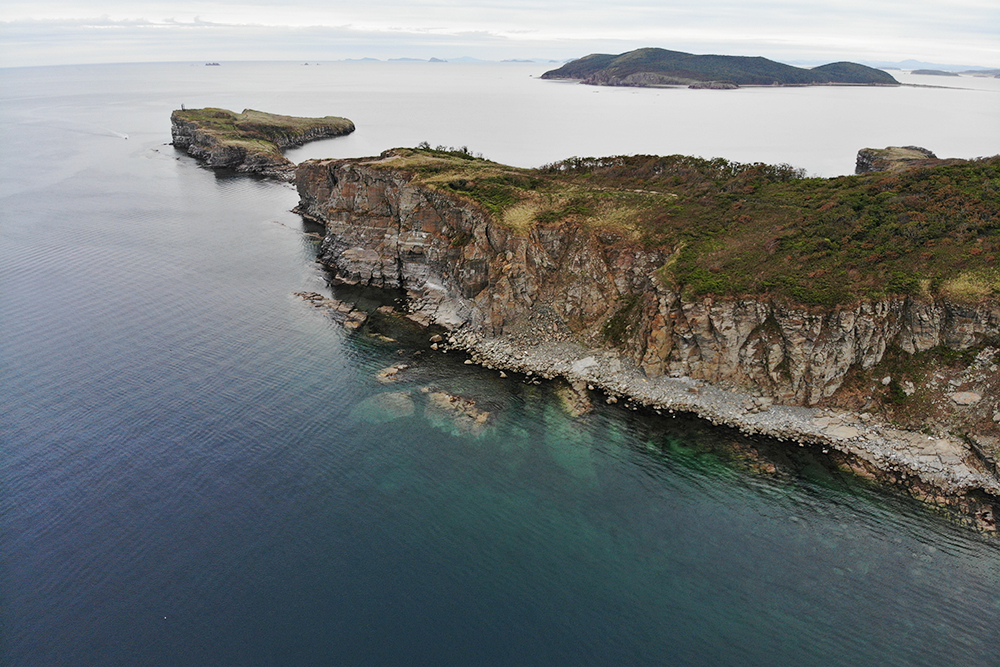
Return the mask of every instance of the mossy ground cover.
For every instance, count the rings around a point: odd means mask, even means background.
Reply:
[[[877,412],[890,422],[902,428],[933,433],[936,425],[949,424],[954,433],[970,431],[986,434],[998,434],[997,426],[990,418],[994,410],[986,399],[980,404],[970,407],[959,406],[949,397],[955,391],[975,391],[986,397],[994,395],[1000,386],[1000,378],[994,370],[1000,359],[1000,353],[992,342],[986,342],[965,350],[954,350],[943,345],[911,355],[895,345],[889,346],[879,364],[866,370],[856,366],[851,369],[838,393],[830,400],[829,404],[852,410]]]
[[[1000,157],[942,163],[900,171],[831,178],[804,178],[802,172],[787,165],[746,164],[681,156],[623,156],[604,158],[574,158],[535,169],[519,169],[477,158],[464,151],[398,149],[377,164],[412,172],[417,183],[475,202],[498,221],[523,232],[533,225],[573,223],[611,231],[620,242],[668,251],[672,255],[659,277],[691,295],[771,295],[808,305],[827,306],[896,294],[970,301],[1000,297]]]

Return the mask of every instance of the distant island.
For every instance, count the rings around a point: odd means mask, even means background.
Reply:
[[[957,77],[960,76],[957,72],[946,71],[933,69],[918,69],[912,71],[911,74],[920,75],[947,76]]]
[[[228,168],[247,173],[254,173],[290,181],[296,165],[282,155],[282,150],[319,139],[349,134],[355,130],[354,123],[346,118],[330,116],[317,118],[309,118],[279,115],[248,109],[240,113],[218,108],[186,109],[182,108],[171,113],[173,145],[213,167]]]
[[[790,66],[761,57],[710,55],[699,55],[656,48],[643,48],[617,55],[593,54],[570,62],[557,69],[544,73],[541,78],[577,80],[589,85],[647,87],[685,86],[693,88],[707,88],[724,89],[743,86],[866,85],[899,85],[895,78],[881,70],[850,62],[836,62],[809,69]]]

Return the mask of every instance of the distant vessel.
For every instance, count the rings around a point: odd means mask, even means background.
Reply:
[[[220,63],[216,62],[209,62],[204,64],[207,66],[220,66]]]

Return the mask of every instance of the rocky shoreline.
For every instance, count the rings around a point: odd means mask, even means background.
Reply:
[[[748,436],[769,437],[793,446],[817,446],[842,468],[862,477],[899,488],[922,501],[952,508],[968,518],[974,527],[985,532],[997,532],[996,516],[1000,502],[1000,479],[986,469],[967,442],[953,436],[930,435],[896,428],[868,413],[777,404],[769,397],[717,386],[685,376],[648,377],[636,364],[610,348],[589,348],[551,329],[547,322],[535,330],[500,336],[487,336],[466,327],[429,337],[432,351],[459,351],[470,355],[466,363],[477,364],[506,376],[510,373],[520,374],[528,382],[565,380],[561,395],[568,411],[578,415],[586,413],[597,399],[629,409],[646,409],[666,418],[678,414],[691,414],[714,425],[732,428]],[[312,293],[296,293],[299,298],[328,311],[333,319],[352,331],[363,325],[368,316],[347,303]],[[393,382],[410,367],[399,363],[378,373],[379,382]],[[382,315],[404,317],[425,328],[429,322],[419,314],[397,313],[383,305]]]
[[[488,368],[549,380],[563,378],[579,391],[604,393],[606,402],[651,409],[658,414],[689,413],[718,426],[728,426],[751,436],[765,436],[794,445],[815,445],[847,455],[838,462],[860,476],[905,487],[913,496],[942,505],[960,506],[969,511],[978,528],[987,531],[996,531],[995,505],[1000,499],[1000,480],[984,470],[966,442],[952,436],[941,437],[897,429],[866,413],[774,404],[770,398],[718,387],[689,377],[648,377],[612,349],[591,349],[571,341],[555,341],[530,345],[510,337],[487,338],[475,332],[458,330],[448,337],[449,346],[469,352],[472,361]]]
[[[568,220],[522,229],[502,223],[462,196],[412,183],[412,172],[390,167],[401,158],[392,152],[367,160],[306,161],[298,167],[299,213],[324,225],[327,231],[318,259],[335,283],[406,291],[409,318],[422,326],[437,325],[448,333],[431,347],[466,350],[472,361],[501,372],[520,372],[530,380],[563,378],[575,389],[578,408],[602,393],[605,400],[665,414],[690,413],[712,423],[798,445],[819,445],[841,466],[865,477],[900,486],[916,497],[962,510],[981,530],[995,531],[995,514],[1000,507],[1000,482],[995,474],[996,443],[979,448],[961,436],[995,439],[999,353],[992,341],[1000,332],[1000,306],[991,300],[974,305],[897,296],[822,310],[771,299],[689,298],[657,278],[658,269],[671,259],[664,250],[638,246]],[[939,354],[945,355],[920,377],[906,372],[906,362],[885,362],[889,355]],[[897,428],[891,402],[897,391],[916,412],[917,431]],[[356,329],[364,319],[338,306],[335,316]],[[964,360],[952,369],[947,359]]]

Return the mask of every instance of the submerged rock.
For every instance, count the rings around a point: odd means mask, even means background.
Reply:
[[[351,417],[356,420],[374,424],[379,424],[414,415],[417,407],[409,391],[400,391],[378,394],[363,401],[351,411]]]
[[[593,404],[585,381],[579,380],[567,381],[559,378],[556,382],[555,392],[561,406],[566,413],[573,417],[579,417],[589,413],[593,410]]]
[[[427,397],[427,412],[431,414],[446,418],[460,433],[477,434],[482,433],[490,419],[490,412],[477,408],[475,400],[439,390],[434,390],[426,387],[421,390]]]
[[[409,368],[409,365],[401,363],[400,364],[396,364],[383,369],[376,374],[376,378],[383,383],[390,383],[394,382],[398,379],[399,373]]]

